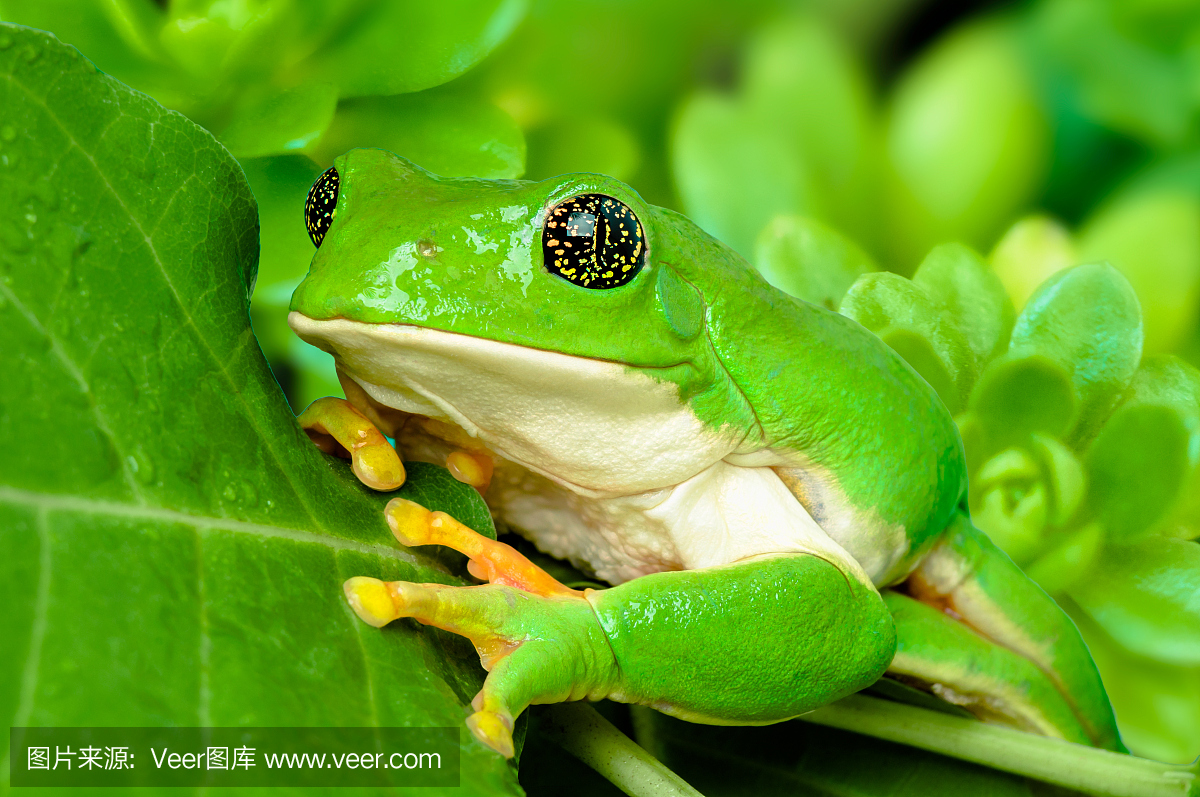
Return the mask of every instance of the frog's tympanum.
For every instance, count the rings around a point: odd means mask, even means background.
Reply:
[[[361,620],[377,627],[406,616],[469,638],[489,673],[466,723],[480,741],[511,757],[513,721],[529,704],[604,698],[642,704],[694,722],[765,725],[799,715],[890,676],[931,691],[989,721],[1086,744],[1120,749],[1113,714],[1088,651],[1070,620],[971,524],[960,508],[965,486],[964,453],[952,419],[932,389],[881,341],[850,319],[774,290],[740,257],[677,213],[648,205],[628,186],[604,176],[580,173],[537,182],[440,178],[384,150],[357,149],[341,156],[313,187],[306,210],[317,253],[291,304],[290,325],[303,339],[333,354],[347,399],[321,399],[299,421],[323,450],[351,457],[357,477],[375,490],[394,490],[405,480],[401,458],[442,464],[481,492],[499,524],[614,586],[580,591],[564,586],[512,548],[402,498],[387,504],[386,520],[403,546],[446,545],[469,556],[469,572],[486,584],[463,587],[351,578],[344,591]]]

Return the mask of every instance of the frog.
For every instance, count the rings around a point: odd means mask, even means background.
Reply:
[[[628,184],[586,172],[537,181],[440,177],[387,150],[363,148],[344,153],[315,181],[305,204],[306,223],[317,252],[291,300],[288,324],[301,339],[331,354],[346,398],[320,398],[300,414],[298,423],[322,451],[349,459],[355,476],[371,489],[387,493],[404,484],[406,460],[437,463],[480,492],[500,529],[518,534],[546,555],[567,560],[597,581],[590,587],[564,585],[516,548],[402,497],[391,498],[383,513],[399,545],[448,547],[466,555],[471,586],[386,582],[365,573],[345,581],[344,596],[359,619],[376,628],[405,617],[470,640],[487,674],[465,721],[475,738],[504,757],[514,756],[513,724],[530,705],[602,699],[641,705],[691,722],[759,726],[795,718],[887,678],[934,694],[984,720],[1079,744],[1124,751],[1100,676],[1078,631],[1064,612],[971,522],[965,505],[966,465],[956,424],[932,388],[896,353],[852,319],[775,290],[740,255],[675,211],[647,204]]]

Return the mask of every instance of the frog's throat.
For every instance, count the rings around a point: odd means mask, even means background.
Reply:
[[[671,383],[654,379],[635,367],[405,324],[374,324],[343,319],[317,320],[292,311],[288,323],[303,340],[332,354],[344,373],[360,385],[376,402],[395,409],[452,423],[478,439],[498,455],[542,475],[579,494],[594,497],[610,497],[642,493],[679,484],[736,451],[743,436],[735,430],[715,430],[701,422]]]

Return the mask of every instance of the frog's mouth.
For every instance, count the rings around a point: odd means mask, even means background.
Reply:
[[[653,378],[645,369],[405,324],[376,324],[339,319],[317,320],[292,311],[288,323],[303,340],[332,354],[344,374],[359,384],[373,400],[387,407],[456,425],[500,456],[549,478],[578,493],[599,497],[636,494],[678,484],[725,457],[736,448],[740,440],[705,426],[681,398],[675,383]]]

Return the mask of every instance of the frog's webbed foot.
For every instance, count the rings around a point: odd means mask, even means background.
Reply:
[[[530,704],[603,697],[610,690],[615,674],[614,658],[590,604],[581,594],[544,596],[501,584],[466,587],[382,581],[358,576],[347,581],[344,587],[348,600],[361,619],[377,628],[403,616],[468,638],[476,648],[485,669],[489,671],[483,687],[471,703],[476,712],[466,722],[477,739],[506,757],[513,757],[512,731],[515,718]]]
[[[508,758],[513,755],[512,730],[515,717],[531,703],[581,699],[596,690],[599,697],[611,680],[611,653],[585,594],[563,585],[510,546],[482,536],[444,512],[433,512],[407,499],[393,498],[385,508],[385,517],[396,538],[405,546],[444,545],[467,555],[470,574],[490,583],[479,588],[383,581],[364,577],[351,578],[343,585],[349,603],[361,619],[377,628],[403,616],[469,638],[489,675],[472,705],[476,712],[466,721],[473,734],[482,742]]]
[[[347,400],[326,396],[314,402],[298,416],[298,422],[317,446],[324,452],[351,459],[353,472],[367,486],[379,491],[392,491],[403,485],[406,474],[398,454],[375,424]]]

